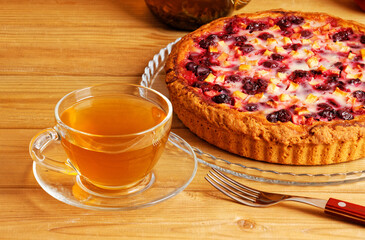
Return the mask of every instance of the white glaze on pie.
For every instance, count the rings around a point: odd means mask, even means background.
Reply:
[[[251,22],[245,19],[233,20],[238,22],[236,31],[232,33],[217,32],[208,34],[195,40],[195,45],[191,50],[184,64],[195,63],[194,68],[204,65],[204,60],[211,63],[205,64],[211,72],[198,79],[196,71],[187,66],[184,75],[192,85],[200,89],[203,97],[210,99],[223,93],[227,95],[230,100],[229,102],[217,102],[222,106],[234,108],[240,111],[260,111],[267,116],[285,108],[290,115],[290,121],[296,124],[310,124],[314,121],[330,121],[335,118],[350,120],[356,115],[364,115],[364,101],[355,97],[354,92],[359,91],[365,92],[365,45],[362,40],[363,34],[350,32],[353,30],[341,28],[330,22],[318,22],[311,20],[305,20],[299,24],[293,24],[288,28],[280,28],[277,24],[280,19],[264,19],[255,21],[267,24],[264,29],[257,30],[247,29]],[[268,84],[264,91],[252,92],[245,91],[243,79],[248,77],[255,81],[262,79]],[[245,53],[237,44],[237,39],[241,35],[247,39],[240,44],[249,44],[253,46],[254,50]],[[213,87],[207,91],[200,88],[203,83],[212,86],[221,86],[224,91],[219,91]],[[294,78],[295,70],[308,72],[308,77],[300,78]],[[336,40],[335,34],[348,31],[348,38]],[[232,75],[240,75],[240,81],[230,81],[228,77]],[[273,60],[273,54],[278,54],[284,58],[281,60]],[[271,69],[264,62],[269,62],[279,65]],[[271,34],[269,38],[265,39],[258,37],[264,33]],[[329,117],[322,112],[330,109],[332,112]],[[203,47],[201,41],[205,41],[208,37],[210,42]],[[255,105],[255,109],[248,110],[247,105]],[[310,32],[308,37],[301,31]],[[292,47],[295,43],[299,46],[297,49]],[[291,34],[286,34],[285,30],[290,30]],[[341,116],[343,112],[348,115]],[[195,71],[195,75],[191,73]]]

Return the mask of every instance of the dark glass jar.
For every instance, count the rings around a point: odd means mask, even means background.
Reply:
[[[215,19],[226,16],[230,15],[235,10],[237,10],[246,5],[250,0],[145,0],[146,4],[154,15],[163,22],[171,27],[186,30],[193,30]]]

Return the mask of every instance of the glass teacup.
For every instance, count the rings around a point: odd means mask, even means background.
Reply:
[[[172,119],[172,106],[169,100],[162,94],[152,89],[141,86],[128,84],[101,84],[71,92],[62,98],[55,107],[55,115],[56,123],[55,127],[43,130],[34,137],[30,144],[30,154],[37,163],[51,170],[71,175],[76,175],[81,188],[102,194],[112,191],[113,195],[118,194],[124,195],[144,189],[150,185],[153,178],[152,170],[162,153],[170,132]],[[44,148],[50,148],[57,143],[61,143],[67,155],[67,160],[61,161],[54,159],[50,156],[45,156]]]

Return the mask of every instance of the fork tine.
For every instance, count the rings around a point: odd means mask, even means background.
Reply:
[[[238,197],[230,193],[233,190],[231,190],[223,185],[222,185],[218,182],[210,175],[208,174],[205,178],[208,182],[218,190],[227,196],[233,199],[242,204],[252,206],[256,206],[258,205],[251,201],[253,200],[245,200]],[[216,184],[217,183],[219,184]],[[228,190],[225,190],[226,189]]]
[[[246,195],[243,191],[241,195],[241,191],[234,186],[227,182],[215,175],[211,172],[213,175],[213,176],[208,173],[207,176],[211,178],[209,179],[212,180],[221,187],[237,196],[249,201],[254,202],[255,202],[256,198],[252,196],[248,195]],[[235,190],[237,191],[234,191]]]
[[[249,191],[253,193],[251,194],[256,197],[258,197],[258,196],[262,191],[257,190],[249,187],[238,182],[232,179],[218,170],[213,168],[212,169],[213,171],[218,174],[225,179],[237,186],[244,189]]]
[[[244,194],[245,198],[247,197],[250,200],[254,202],[258,196],[257,194],[253,194],[245,189],[239,188],[239,186],[235,185],[230,181],[224,180],[227,178],[224,178],[225,174],[224,176],[222,173],[222,175],[218,175],[214,172],[212,171],[208,172],[213,175],[216,179],[221,180],[219,181],[225,184],[225,185],[230,187],[230,189],[232,189],[236,190],[236,192],[230,191],[233,193],[237,195],[241,194],[240,193]],[[220,176],[223,176],[223,178]],[[231,180],[233,181],[232,178]]]

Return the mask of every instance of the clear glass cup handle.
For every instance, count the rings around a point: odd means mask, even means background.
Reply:
[[[29,151],[31,156],[34,161],[43,166],[51,170],[57,171],[65,174],[72,175],[78,175],[74,168],[69,165],[66,159],[62,161],[54,159],[54,158],[47,156],[46,149],[53,147],[57,144],[59,145],[55,147],[59,147],[60,143],[60,139],[59,135],[55,129],[51,128],[48,128],[43,130],[33,137],[30,143],[29,147]]]
[[[249,0],[231,0],[234,6],[234,10],[238,10],[245,6],[246,5],[251,1]]]

